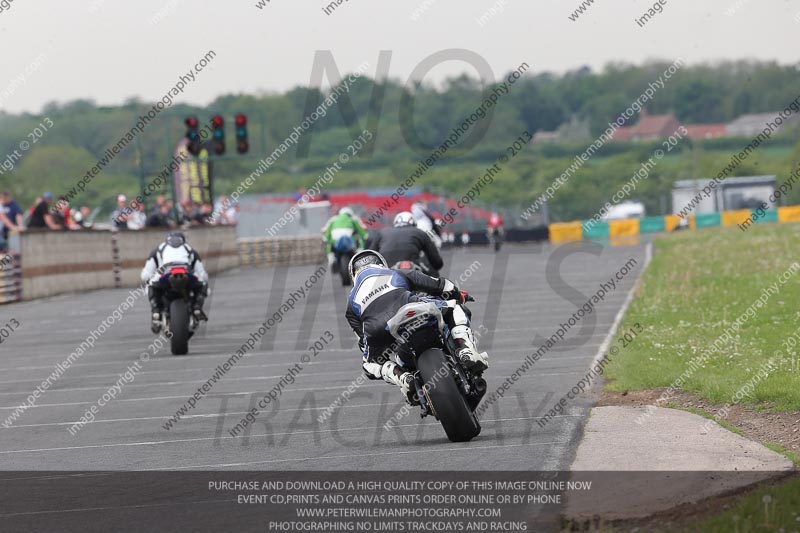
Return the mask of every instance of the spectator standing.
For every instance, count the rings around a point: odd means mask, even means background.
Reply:
[[[117,207],[112,214],[111,219],[112,227],[116,229],[127,229],[128,215],[130,211],[126,205],[127,197],[123,194],[119,194],[117,200]]]
[[[234,203],[228,207],[224,214],[223,220],[223,224],[230,225],[237,225],[238,221],[239,211],[239,203]]]
[[[0,226],[3,230],[0,234],[0,252],[6,252],[8,249],[8,241],[7,232],[5,228],[11,227],[11,222],[6,216],[2,210],[0,210]]]
[[[225,219],[227,210],[230,204],[229,198],[225,196],[221,196],[217,201],[214,206],[212,217],[212,223],[216,223],[225,224],[227,223]]]
[[[21,231],[23,227],[23,212],[17,202],[13,200],[8,192],[1,192],[0,197],[0,251],[5,251],[7,247],[9,231]]]
[[[230,199],[226,196],[221,196],[215,206],[213,216],[213,222],[223,225],[236,225],[238,220],[238,204],[230,201]]]
[[[191,218],[191,223],[193,226],[200,225],[212,225],[213,207],[211,203],[205,203],[197,207],[194,212]]]
[[[33,209],[28,226],[30,228],[58,230],[64,229],[57,222],[50,211],[50,206],[53,196],[51,193],[47,192],[42,195],[41,200]]]
[[[175,227],[175,224],[171,217],[171,209],[167,203],[164,203],[158,212],[153,213],[148,217],[146,225],[148,227],[167,228],[171,228]]]
[[[180,201],[178,208],[178,225],[191,224],[194,215],[196,210],[191,199],[185,198]]]
[[[41,196],[35,199],[32,206],[28,209],[28,218],[30,219],[33,215],[35,209],[42,200]]]
[[[166,199],[164,195],[158,195],[155,200],[155,204],[152,209],[148,216],[148,220],[152,215],[158,215],[161,213],[161,209],[166,203]]]
[[[131,203],[131,211],[128,216],[127,227],[130,230],[140,230],[145,227],[147,218],[144,212],[144,205],[135,201]]]
[[[57,200],[55,208],[51,212],[54,222],[59,226],[58,229],[61,230],[70,229],[72,225],[70,205],[65,197],[61,196]]]
[[[89,207],[84,205],[80,207],[80,209],[73,214],[73,220],[74,224],[70,229],[82,230],[83,229],[93,229],[93,223],[89,219],[91,215],[91,211]]]

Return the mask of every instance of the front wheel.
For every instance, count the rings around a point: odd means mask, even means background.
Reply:
[[[189,328],[190,320],[188,306],[184,300],[180,299],[175,299],[170,304],[170,315],[169,326],[171,334],[171,350],[173,355],[183,355],[188,353],[188,340],[190,335]]]
[[[444,353],[439,349],[433,348],[424,352],[416,363],[424,385],[424,392],[431,405],[433,413],[442,425],[450,441],[457,442],[466,442],[480,434],[481,427],[475,415],[468,405],[457,384],[451,368]]]

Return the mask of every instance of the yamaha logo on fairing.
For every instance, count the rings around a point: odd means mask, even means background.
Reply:
[[[373,290],[365,297],[361,301],[361,306],[366,306],[367,301],[368,301],[383,291],[390,288],[388,283],[381,286]]]

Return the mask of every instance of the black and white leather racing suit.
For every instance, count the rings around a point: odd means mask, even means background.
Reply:
[[[369,379],[381,379],[400,387],[410,400],[409,392],[411,373],[404,370],[402,362],[393,351],[394,339],[387,328],[387,323],[401,307],[409,303],[423,301],[414,291],[422,292],[449,300],[437,302],[458,350],[457,356],[463,361],[465,357],[477,363],[483,370],[489,365],[484,356],[478,352],[470,324],[470,314],[468,309],[453,298],[460,297],[460,291],[452,282],[443,278],[434,278],[417,271],[402,273],[375,265],[366,267],[357,274],[349,299],[346,315],[347,320],[359,339],[359,346],[363,351],[363,370]]]
[[[437,248],[427,233],[413,226],[390,227],[386,228],[379,232],[371,244],[371,248],[382,254],[390,266],[402,261],[410,261],[419,264],[422,252],[428,264],[422,265],[430,268],[430,275],[438,275],[438,271],[445,265]]]
[[[172,264],[187,264],[191,272],[197,279],[200,286],[192,291],[194,296],[192,304],[193,311],[201,318],[205,318],[202,308],[208,292],[208,275],[198,253],[187,243],[174,247],[164,242],[151,252],[141,273],[141,278],[148,286],[148,295],[150,300],[152,313],[160,315],[163,310],[163,290],[159,284],[159,279],[163,274],[161,266]]]

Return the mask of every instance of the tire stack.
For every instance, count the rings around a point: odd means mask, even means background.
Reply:
[[[238,240],[240,262],[242,266],[261,268],[279,266],[293,266],[323,263],[326,259],[324,244],[319,236],[306,236],[302,237],[252,238]]]
[[[0,304],[15,302],[22,300],[22,288],[21,259],[19,254],[12,252],[8,253],[0,253]]]

